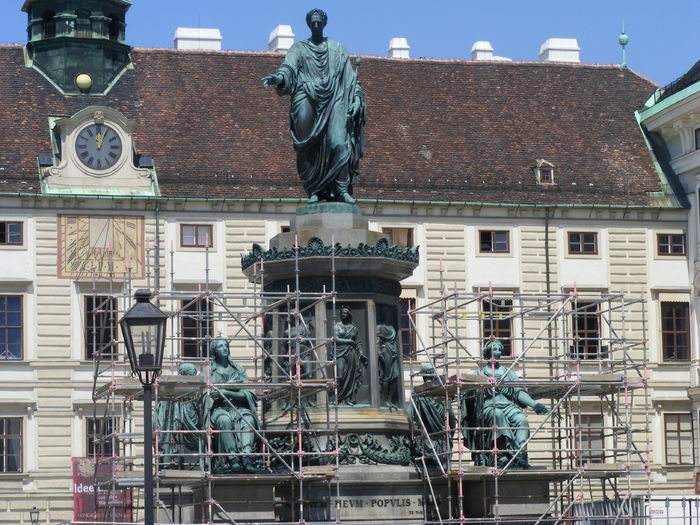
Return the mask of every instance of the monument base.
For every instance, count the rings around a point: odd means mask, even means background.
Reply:
[[[272,480],[246,478],[242,477],[238,479],[216,480],[213,484],[211,498],[213,502],[211,506],[211,523],[229,523],[233,521],[252,522],[268,522],[275,521],[275,502],[274,489],[276,482]],[[194,499],[205,504],[195,505],[195,523],[206,523],[209,513],[206,495],[206,487],[194,489]]]
[[[313,482],[305,485],[304,504],[304,519],[310,521],[331,521],[340,520],[343,524],[396,523],[407,525],[424,523],[424,513],[423,483],[414,467],[379,465],[341,465],[338,472],[340,489],[338,495],[335,483],[323,483]],[[277,487],[278,500],[288,502],[297,501],[300,495],[293,492],[297,488],[290,485]],[[284,521],[296,521],[300,516],[295,516],[292,506],[284,504],[279,507],[279,520]]]
[[[463,482],[463,502],[465,515],[469,517],[493,517],[497,516],[513,518],[517,517],[538,519],[549,508],[549,481],[545,479],[506,479],[502,478],[498,480],[498,489],[496,493],[495,481],[491,478],[478,481]]]

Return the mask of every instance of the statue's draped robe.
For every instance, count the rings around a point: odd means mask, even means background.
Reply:
[[[398,399],[391,399],[397,394],[394,391],[400,375],[400,367],[396,342],[397,332],[392,326],[384,324],[378,324],[376,329],[378,342],[378,349],[379,379],[381,388],[385,398],[384,400],[388,405],[393,407],[397,406]]]
[[[416,408],[411,404],[408,408],[409,420],[414,427],[413,433],[420,436],[416,444],[420,447],[418,452],[437,463],[442,464],[445,469],[449,464],[449,453],[452,448],[451,442],[456,428],[456,418],[451,406],[446,407],[444,401],[433,397],[416,396],[412,398]],[[425,431],[430,437],[426,436]]]
[[[317,45],[308,40],[297,42],[291,47],[277,72],[284,80],[277,88],[278,95],[291,95],[290,124],[293,144],[297,154],[297,169],[307,194],[330,198],[344,191],[352,193],[352,180],[357,174],[362,153],[362,133],[365,117],[365,97],[351,64],[345,47],[338,42],[327,39]],[[360,111],[354,119],[350,119],[348,112],[356,96],[360,102]]]
[[[499,451],[505,447],[505,451],[499,452],[499,456],[508,459],[525,443],[518,435],[517,428],[525,429],[529,427],[527,417],[522,410],[523,406],[518,399],[518,394],[526,389],[519,387],[509,386],[507,387],[485,388],[483,399],[473,398],[469,402],[463,398],[462,411],[468,421],[465,426],[490,427],[497,427],[495,438],[500,444]],[[465,433],[466,441],[472,450],[490,450],[494,448],[494,434],[492,430],[479,431],[473,430]],[[488,364],[477,370],[475,374],[510,383],[516,382],[520,380],[515,372],[499,365],[493,371]],[[494,454],[486,451],[475,455],[477,464],[493,465]]]
[[[352,324],[345,324],[339,321],[335,326],[334,330],[336,338],[352,340],[352,343],[348,343],[336,342],[335,349],[335,358],[337,362],[338,373],[337,400],[337,404],[354,404],[356,401],[356,394],[363,382],[364,364],[362,357],[359,343],[357,341],[358,331],[357,327]]]
[[[254,444],[249,438],[252,431],[251,426],[257,430],[259,426],[256,409],[257,395],[251,390],[232,388],[228,389],[242,395],[239,400],[230,402],[222,398],[216,399],[206,396],[203,403],[205,411],[203,421],[208,411],[211,421],[212,427],[217,430],[233,430],[237,432],[222,432],[215,435],[213,440],[214,452],[219,453],[238,453],[253,452]],[[229,358],[225,366],[220,365],[212,358],[211,381],[214,384],[229,384],[233,385],[248,381],[247,375],[244,369]],[[234,458],[220,457],[214,462],[223,470],[238,463]]]
[[[157,406],[156,421],[160,432],[159,445],[161,451],[163,468],[174,466],[178,464],[197,464],[198,460],[193,456],[186,457],[182,454],[193,454],[198,453],[200,448],[199,419],[199,403],[195,401],[160,401]]]

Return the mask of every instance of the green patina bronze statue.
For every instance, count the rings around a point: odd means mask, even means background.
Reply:
[[[524,388],[511,385],[520,380],[514,370],[509,370],[500,363],[504,345],[497,340],[487,342],[483,349],[482,356],[489,361],[479,368],[474,374],[494,379],[498,382],[512,383],[508,386],[498,386],[485,388],[480,392],[484,395],[475,395],[473,391],[465,393],[462,398],[463,434],[467,446],[471,449],[475,464],[482,465],[504,467],[510,464],[510,468],[521,469],[530,468],[526,444],[530,434],[528,420],[522,408],[530,407],[538,414],[543,415],[548,413],[546,406],[533,400]]]
[[[381,404],[390,408],[399,408],[399,391],[400,367],[397,343],[397,331],[385,318],[376,326],[378,370]]]
[[[414,396],[407,410],[410,422],[413,426],[413,433],[420,437],[415,440],[415,455],[425,457],[429,465],[436,466],[440,464],[446,470],[449,466],[452,441],[456,428],[457,420],[451,405],[445,403],[444,399],[425,396]],[[432,381],[438,376],[433,364],[424,364],[419,371],[425,383]]]
[[[260,444],[256,432],[260,427],[257,411],[257,395],[251,390],[239,388],[236,384],[248,382],[248,378],[244,368],[234,362],[229,353],[229,342],[220,336],[211,341],[210,347],[211,365],[210,371],[212,384],[216,385],[204,398],[202,404],[202,420],[205,421],[209,418],[212,429],[216,431],[213,438],[213,446],[215,457],[213,470],[217,473],[235,473],[240,472],[259,473],[260,469],[254,456],[247,455],[258,451]]]
[[[363,382],[364,371],[369,361],[362,351],[362,343],[358,340],[359,332],[358,327],[353,324],[351,311],[347,305],[341,305],[340,310],[340,321],[334,324],[334,332],[335,344],[334,357],[336,361],[337,375],[337,396],[335,402],[340,405],[355,405],[357,401],[357,393]]]
[[[359,162],[363,153],[362,134],[365,118],[365,95],[359,83],[357,72],[352,69],[347,51],[343,45],[322,35],[327,22],[327,14],[318,8],[307,13],[306,20],[311,32],[311,38],[296,43],[290,48],[282,64],[275,73],[262,78],[264,86],[274,85],[279,95],[291,95],[290,126],[293,144],[297,155],[297,169],[310,203],[323,200],[353,203],[352,190],[353,181],[359,170]]]
[[[199,400],[189,401],[162,401],[157,404],[156,423],[160,432],[159,447],[161,458],[161,468],[189,469],[198,468],[203,435],[201,431],[199,404]],[[191,363],[182,363],[178,369],[178,375],[193,376],[197,375],[197,368]]]

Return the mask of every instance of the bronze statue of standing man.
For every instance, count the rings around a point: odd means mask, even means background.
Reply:
[[[363,154],[362,133],[365,120],[365,96],[358,80],[357,72],[352,69],[347,51],[343,45],[323,36],[323,30],[327,22],[327,14],[319,9],[313,9],[306,16],[306,21],[311,31],[311,38],[295,43],[289,50],[284,61],[275,73],[262,78],[264,86],[275,85],[278,95],[291,95],[290,126],[293,144],[297,154],[297,169],[311,204],[322,200],[354,203],[352,192],[353,180],[359,169],[359,161]]]

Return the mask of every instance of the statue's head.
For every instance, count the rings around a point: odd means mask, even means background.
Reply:
[[[485,359],[490,359],[493,357],[497,359],[501,357],[504,348],[502,343],[499,341],[494,339],[486,343],[483,348],[482,354]],[[493,353],[496,352],[496,355]]]
[[[220,335],[211,340],[210,347],[210,355],[212,358],[221,357],[227,357],[229,354],[229,343],[227,339]]]
[[[323,10],[319,9],[313,9],[307,13],[306,18],[306,22],[308,27],[312,30],[312,23],[317,20],[321,22],[323,29],[326,25],[328,20],[327,14]]]
[[[425,382],[431,381],[437,377],[437,373],[435,367],[431,363],[427,363],[422,365],[420,369],[420,374]]]
[[[194,364],[190,363],[181,363],[178,368],[178,374],[185,376],[193,376],[197,375],[197,369]]]
[[[342,321],[351,320],[352,318],[352,314],[349,305],[343,303],[340,307],[340,317]]]

